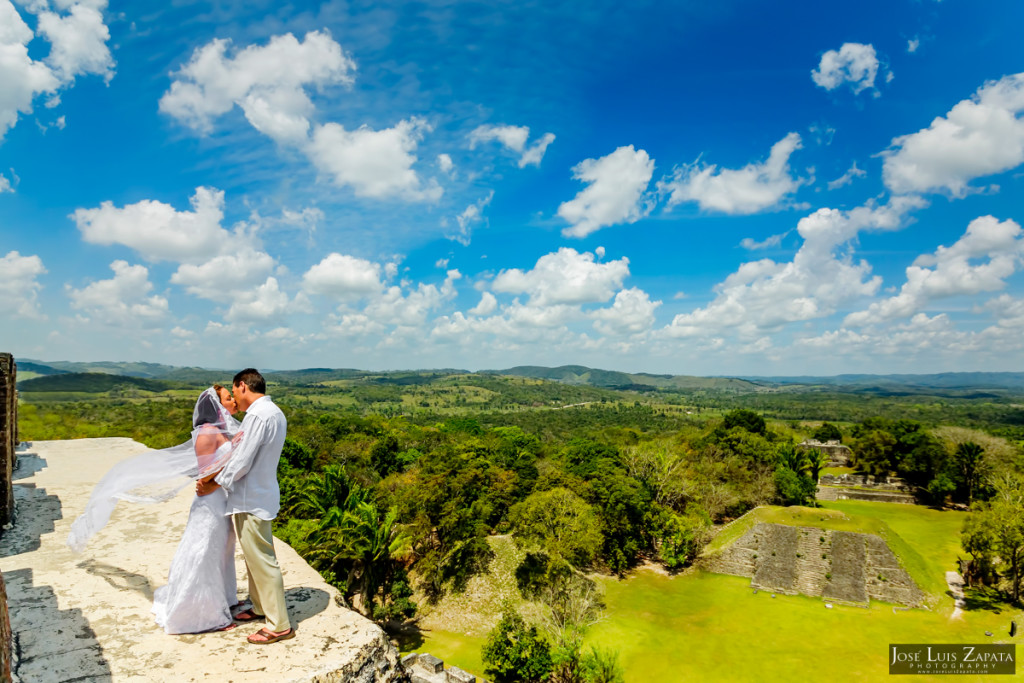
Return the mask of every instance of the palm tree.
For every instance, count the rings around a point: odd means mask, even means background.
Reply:
[[[967,504],[971,505],[974,490],[981,476],[984,465],[983,459],[984,449],[976,443],[970,442],[965,442],[958,445],[954,454],[954,461],[960,473],[962,481],[967,491]]]

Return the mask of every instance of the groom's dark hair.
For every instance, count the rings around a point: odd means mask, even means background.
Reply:
[[[266,394],[266,383],[264,378],[259,371],[253,368],[247,368],[237,373],[233,379],[233,387],[243,382],[248,386],[250,390],[258,394]]]

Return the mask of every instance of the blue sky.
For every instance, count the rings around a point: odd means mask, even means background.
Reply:
[[[847,4],[799,2],[542,2],[112,3],[102,0],[0,0],[0,350],[46,360],[139,360],[212,367],[495,368],[573,363],[627,371],[740,375],[1019,370],[1024,354],[1024,204],[1024,56],[1022,3],[909,0]]]

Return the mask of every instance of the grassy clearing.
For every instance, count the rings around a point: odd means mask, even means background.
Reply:
[[[955,567],[964,513],[938,511],[916,506],[857,501],[839,501],[822,508],[757,508],[722,531],[714,541],[720,546],[739,537],[759,521],[879,534],[884,537],[921,587],[935,597],[933,608],[895,612],[892,605],[874,602],[869,608],[836,605],[830,610],[820,598],[752,593],[749,579],[691,571],[674,577],[640,569],[624,580],[600,577],[607,605],[606,618],[589,632],[587,643],[618,650],[628,683],[686,680],[705,681],[792,681],[796,672],[829,671],[836,681],[875,681],[888,676],[886,654],[889,643],[980,643],[1024,641],[1021,635],[1011,641],[1007,633],[1011,619],[1024,624],[1024,613],[986,596],[969,594],[969,608],[960,619],[951,620],[952,599],[945,595],[944,571]],[[402,651],[428,652],[480,676],[484,672],[479,653],[487,634],[470,614],[460,617],[453,611],[443,624],[434,623],[418,637],[403,644]],[[512,565],[512,554],[500,545],[495,547],[506,576]],[[477,595],[490,613],[498,603]]]

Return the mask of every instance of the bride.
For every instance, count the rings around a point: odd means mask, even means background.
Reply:
[[[166,449],[148,452],[122,462],[110,470],[96,486],[84,512],[73,524],[67,543],[76,553],[84,550],[90,538],[106,524],[118,500],[137,502],[161,502],[174,497],[180,490],[196,481],[210,478],[222,469],[242,437],[239,422],[231,416],[237,407],[226,388],[216,385],[200,394],[194,408],[192,437],[188,442]],[[234,559],[235,537],[230,518],[226,514],[226,495],[222,489],[211,495],[194,497],[185,529],[169,570],[168,583],[155,591],[153,609],[157,623],[169,634],[193,633],[230,628],[232,623],[231,609],[238,603]]]

